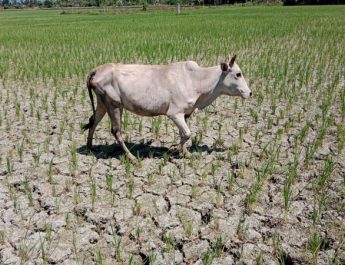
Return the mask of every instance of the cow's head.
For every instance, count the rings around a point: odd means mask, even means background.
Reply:
[[[223,81],[223,89],[224,89],[223,93],[232,96],[240,96],[244,98],[248,98],[252,96],[252,93],[247,84],[238,65],[235,63],[236,55],[232,57],[229,56],[229,59],[227,63],[221,63],[221,68],[223,72],[225,75]]]

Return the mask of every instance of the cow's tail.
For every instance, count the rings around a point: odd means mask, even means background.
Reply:
[[[82,128],[84,131],[92,127],[94,123],[94,119],[96,110],[95,109],[94,100],[92,92],[92,86],[91,82],[96,73],[96,71],[93,71],[88,75],[87,80],[87,86],[89,94],[89,96],[92,106],[93,114],[89,119],[89,123],[82,126]]]

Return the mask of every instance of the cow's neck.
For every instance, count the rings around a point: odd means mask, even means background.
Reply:
[[[221,84],[224,77],[220,66],[215,66],[207,68],[202,68],[198,71],[197,78],[198,78],[197,83],[198,81],[197,91],[199,95],[195,108],[202,109],[210,105],[217,98],[221,95],[221,88],[220,84]]]

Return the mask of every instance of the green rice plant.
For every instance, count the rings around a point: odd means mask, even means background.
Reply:
[[[154,172],[149,172],[147,175],[147,182],[149,186],[152,185],[154,178]]]
[[[114,253],[113,253],[116,260],[116,261],[121,262],[122,260],[122,248],[121,241],[122,243],[122,238],[116,235],[116,233],[115,229],[113,225],[111,225],[112,235],[112,241],[114,249]]]
[[[152,118],[151,123],[152,121],[151,127],[151,131],[153,132],[155,139],[158,139],[159,135],[160,127],[161,129],[162,120],[162,116],[157,116],[159,117]]]
[[[126,110],[124,110],[123,117],[123,128],[125,132],[128,128],[129,124],[129,112]]]
[[[317,261],[318,252],[319,252],[321,245],[322,242],[318,232],[314,229],[313,229],[307,243],[308,250],[311,252],[312,256],[313,264],[318,264]]]
[[[264,263],[263,255],[263,251],[261,249],[259,253],[259,254],[256,258],[256,265],[263,265]]]
[[[342,120],[340,121],[344,122],[345,118],[345,90],[341,89],[343,90],[340,90],[340,103],[341,107],[340,108],[341,118]]]
[[[31,255],[33,251],[34,246],[30,245],[27,241],[27,239],[24,239],[20,244],[18,253],[19,251],[20,264],[24,264],[29,260]]]
[[[314,189],[315,189],[319,192],[325,188],[325,185],[328,180],[333,172],[335,168],[335,166],[332,157],[328,156],[326,160],[324,162],[324,166],[322,171],[317,177],[314,183]]]
[[[140,240],[141,235],[143,230],[142,229],[140,226],[137,226],[135,230],[135,236],[137,241],[139,242]]]
[[[39,164],[40,159],[42,152],[41,153],[39,146],[37,149],[37,152],[32,155],[33,157],[34,162],[36,166]]]
[[[293,162],[288,165],[288,169],[287,170],[288,174],[287,177],[284,182],[283,191],[284,206],[285,218],[289,208],[291,199],[292,191],[292,186],[294,183],[297,176],[297,173],[298,167],[300,163],[300,152],[296,151],[295,154]]]
[[[225,246],[225,242],[224,242],[222,237],[217,237],[215,241],[212,246],[214,255],[215,257],[219,257],[223,254]]]
[[[124,165],[126,176],[128,176],[128,178],[131,174],[132,166],[130,165],[132,165],[130,160],[126,155],[122,155],[120,158],[121,163]]]
[[[215,204],[216,208],[220,208],[222,199],[223,197],[222,195],[222,191],[220,185],[218,185],[216,189],[216,199]]]
[[[223,146],[224,142],[224,139],[222,139],[221,128],[222,130],[222,124],[220,123],[218,123],[217,136],[217,138],[216,138],[214,143],[213,144],[214,147],[219,147]]]
[[[20,118],[20,107],[21,107],[19,102],[16,102],[15,107],[15,113],[17,120]]]
[[[4,230],[0,230],[0,244],[5,244],[6,236],[6,234]]]
[[[157,255],[152,249],[149,253],[148,258],[148,264],[150,265],[154,265],[156,263]]]
[[[47,254],[46,251],[44,243],[44,239],[43,241],[41,237],[40,238],[40,244],[41,260],[41,264],[47,264],[48,262]]]
[[[75,232],[73,232],[72,235],[72,250],[76,260],[78,261],[79,259],[78,254],[77,241],[77,237]]]
[[[339,153],[344,149],[345,141],[345,126],[342,124],[338,124],[336,125],[337,127],[337,148]]]
[[[113,187],[113,175],[107,171],[105,175],[106,177],[106,187],[107,189],[110,193],[110,201],[112,206],[114,206],[115,200],[115,195]]]
[[[162,156],[163,160],[163,165],[166,166],[169,160],[169,156],[168,152],[163,152]]]
[[[163,163],[159,163],[158,166],[157,171],[159,175],[162,175],[164,164],[163,165],[164,161]]]
[[[307,143],[305,150],[305,155],[304,164],[305,168],[308,168],[310,164],[310,163],[313,159],[313,157],[317,147],[316,146],[315,140],[311,142]]]
[[[183,219],[182,225],[185,233],[188,238],[191,238],[193,231],[193,223],[189,220],[187,220]]]
[[[53,168],[53,159],[55,158],[53,158],[49,161],[48,166],[47,172],[48,182],[51,184],[53,182],[53,178],[52,174]]]
[[[232,144],[229,150],[230,154],[236,155],[238,154],[240,149],[239,145],[238,145],[234,143],[235,144]]]
[[[68,211],[65,215],[65,223],[66,229],[70,229],[71,225],[71,216],[69,212]]]
[[[235,175],[232,171],[228,171],[227,176],[227,183],[228,181],[227,190],[230,191],[231,191],[233,187],[233,185],[235,181]]]
[[[238,107],[238,100],[237,97],[234,101],[233,109],[233,113],[236,114]]]
[[[140,136],[142,135],[143,131],[143,119],[141,118],[140,117],[138,125],[138,129]]]
[[[251,214],[253,205],[257,201],[257,197],[261,190],[264,183],[272,172],[273,172],[277,159],[278,160],[280,152],[281,147],[280,145],[273,150],[271,150],[271,155],[263,165],[261,169],[260,170],[256,172],[256,179],[255,183],[251,186],[250,191],[247,197],[246,205],[246,209],[249,214]]]
[[[38,122],[41,121],[41,114],[40,110],[37,110],[36,112],[37,124],[38,126]]]
[[[76,205],[80,203],[81,199],[80,191],[79,190],[76,186],[74,189],[73,196],[73,203]]]
[[[94,177],[91,177],[90,190],[91,199],[92,209],[94,209],[94,207],[97,197],[97,189],[96,182]]]
[[[138,216],[141,214],[142,207],[141,203],[140,203],[137,201],[135,201],[133,208],[133,213]]]
[[[23,179],[22,184],[26,193],[28,199],[29,205],[30,206],[32,207],[33,205],[33,197],[32,188],[30,186],[29,180],[27,176],[25,176],[24,181]]]
[[[244,218],[242,217],[239,222],[237,226],[236,231],[237,235],[240,240],[244,240],[246,236],[248,228],[245,224],[244,222]]]
[[[253,123],[257,124],[259,119],[259,115],[258,115],[257,111],[252,108],[250,108],[249,111],[250,111],[250,115],[251,115]]]
[[[194,199],[197,197],[197,187],[194,182],[191,187],[191,198]]]
[[[49,243],[51,243],[52,239],[52,226],[51,224],[47,224],[46,222],[45,227],[45,240]]]
[[[311,126],[311,122],[309,121],[308,120],[302,128],[299,135],[299,139],[300,143],[303,143],[308,133],[309,129]]]
[[[13,171],[14,167],[12,160],[12,156],[10,155],[9,154],[6,158],[6,162],[7,172],[8,175],[11,175]]]
[[[272,236],[273,256],[274,255],[278,261],[280,265],[285,265],[284,254],[279,237],[278,233],[275,231]]]
[[[104,265],[105,263],[105,259],[104,255],[101,250],[99,246],[96,249],[96,264],[100,265]]]
[[[135,188],[134,178],[132,176],[128,181],[127,185],[128,191],[128,197],[131,198],[133,197],[134,188]]]
[[[171,253],[174,249],[175,246],[174,237],[169,234],[164,234],[163,237],[163,241],[165,244],[165,248],[166,252]]]
[[[78,164],[77,151],[76,143],[74,141],[71,146],[70,152],[71,158],[70,163],[71,173],[74,177],[78,168]]]
[[[203,264],[206,265],[211,265],[213,261],[214,257],[213,251],[211,249],[207,249],[206,251],[201,254]]]

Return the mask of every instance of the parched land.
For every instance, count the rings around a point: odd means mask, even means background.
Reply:
[[[58,11],[0,11],[0,264],[345,264],[345,258],[345,50],[344,36],[345,28],[344,7],[263,7],[207,8],[183,10],[179,16],[170,11],[117,14],[92,13],[88,14],[62,14]],[[228,53],[238,54],[238,63],[254,94],[253,98],[245,100],[223,96],[205,110],[194,113],[188,121],[193,136],[190,144],[191,158],[170,154],[168,148],[179,141],[177,129],[166,117],[146,118],[124,112],[123,133],[130,149],[139,159],[138,165],[132,165],[112,138],[108,116],[103,120],[95,133],[94,150],[90,151],[85,147],[87,134],[80,129],[92,113],[84,78],[93,67],[108,62],[163,64],[183,60],[193,60],[204,66],[217,65],[228,57]]]

